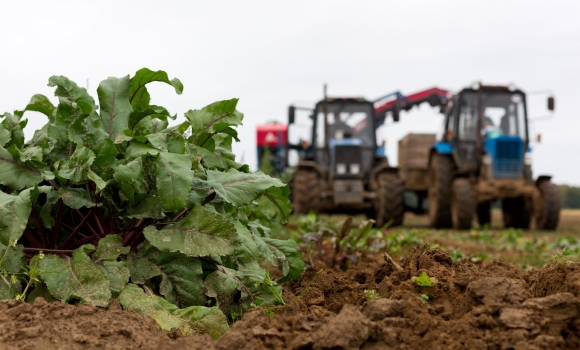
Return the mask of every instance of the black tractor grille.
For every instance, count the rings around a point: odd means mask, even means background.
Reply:
[[[343,177],[344,176],[349,177],[353,175],[359,175],[362,171],[361,165],[362,159],[362,150],[361,146],[357,145],[338,145],[335,149],[334,160],[334,164],[336,168],[339,164],[345,168],[346,172],[343,174],[337,174],[336,170],[334,175]],[[358,174],[353,174],[353,170],[358,167]]]

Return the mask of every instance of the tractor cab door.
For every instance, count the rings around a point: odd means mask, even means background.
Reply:
[[[453,122],[453,134],[454,136],[452,140],[453,156],[457,167],[460,172],[476,171],[478,161],[477,146],[480,124],[478,121],[478,111],[477,96],[473,94],[466,96],[462,94],[452,110],[453,118],[448,119]]]

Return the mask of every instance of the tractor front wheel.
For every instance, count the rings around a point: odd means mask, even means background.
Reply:
[[[292,205],[294,214],[307,214],[310,210],[317,212],[319,208],[320,204],[321,183],[318,175],[315,171],[307,169],[298,169],[294,176],[292,188]]]
[[[452,186],[451,209],[453,228],[462,230],[471,229],[474,216],[474,204],[471,185],[468,179],[464,178],[458,178],[453,181]]]
[[[378,188],[376,195],[375,208],[376,223],[378,227],[381,227],[390,221],[390,226],[398,226],[402,225],[404,212],[404,199],[403,195],[404,191],[404,182],[397,174],[391,173],[380,173],[377,178]]]
[[[448,228],[452,226],[451,209],[451,188],[453,176],[453,162],[450,156],[436,154],[432,160],[429,169],[429,180],[428,199],[430,224],[435,228]]]

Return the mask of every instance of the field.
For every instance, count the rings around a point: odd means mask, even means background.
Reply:
[[[408,216],[404,227],[374,227],[374,222],[363,217],[316,215],[291,216],[290,189],[285,183],[262,172],[252,173],[248,165],[236,162],[232,146],[243,118],[235,97],[186,112],[183,124],[169,126],[170,112],[153,104],[145,85],[155,82],[166,84],[181,95],[184,85],[176,78],[170,79],[166,72],[142,68],[132,76],[107,78],[98,85],[98,101],[77,84],[62,75],[48,78],[60,103],[56,106],[44,95],[34,95],[24,110],[4,114],[0,126],[0,218],[0,300],[0,343],[3,349],[367,349],[466,348],[480,349],[580,348],[580,266],[576,263],[580,249],[580,214],[570,211],[563,212],[561,228],[555,232],[527,232],[495,226],[501,219],[496,211],[492,226],[462,231],[429,229],[424,217]],[[45,114],[47,123],[29,143],[23,138],[24,112],[35,111]]]
[[[312,263],[299,280],[283,285],[285,305],[258,308],[246,312],[217,343],[207,335],[184,337],[180,331],[162,332],[153,320],[143,315],[122,311],[117,302],[106,309],[46,302],[39,297],[32,306],[11,302],[2,304],[3,329],[0,333],[0,340],[6,349],[50,348],[61,349],[326,349],[413,349],[429,347],[435,349],[486,349],[490,348],[537,349],[575,348],[580,347],[580,326],[580,265],[576,264],[580,243],[580,211],[564,210],[562,214],[560,228],[554,232],[506,230],[500,227],[501,212],[494,212],[492,228],[480,228],[469,231],[435,230],[428,228],[425,217],[407,216],[404,227],[388,229],[384,232],[366,227],[363,217],[354,217],[349,232],[342,230],[347,216],[308,216],[291,218],[290,223],[276,233],[282,238],[292,237],[302,244],[305,260]],[[335,238],[341,235],[345,245],[336,244]]]

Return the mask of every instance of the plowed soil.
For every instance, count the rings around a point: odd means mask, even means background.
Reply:
[[[580,264],[553,264],[524,273],[519,267],[499,260],[479,267],[469,263],[452,261],[446,252],[419,246],[398,265],[389,259],[378,256],[368,258],[346,271],[337,271],[321,266],[309,267],[299,281],[286,286],[284,296],[287,305],[270,310],[257,309],[247,312],[241,320],[233,324],[230,331],[216,342],[206,336],[182,337],[179,331],[162,332],[153,320],[138,314],[121,311],[117,303],[106,309],[50,303],[38,298],[33,306],[11,302],[0,304],[0,340],[2,349],[263,349],[535,349],[580,349]],[[410,279],[424,272],[438,281],[433,287],[420,287]],[[368,291],[377,291],[374,299]]]

